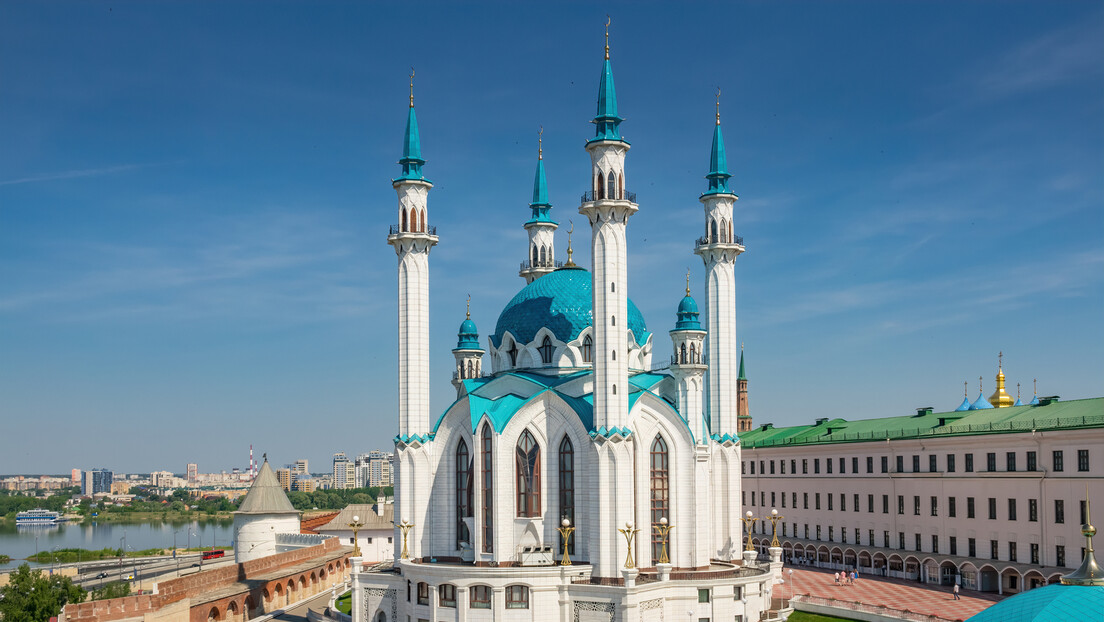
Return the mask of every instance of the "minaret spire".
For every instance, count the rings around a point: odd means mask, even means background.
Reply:
[[[609,19],[607,15],[606,32],[605,59],[599,87],[598,103],[596,116],[592,121],[596,126],[595,137],[590,141],[609,140],[623,141],[619,131],[619,123],[624,120],[619,116],[616,94],[610,61],[609,50]]]
[[[552,220],[549,213],[552,207],[549,198],[543,155],[543,125],[538,131],[538,158],[534,180],[532,200],[529,206],[531,210],[531,217],[524,225],[529,237],[528,250],[528,258],[522,263],[519,275],[529,283],[554,270],[558,267],[554,254],[554,233],[559,224]]]

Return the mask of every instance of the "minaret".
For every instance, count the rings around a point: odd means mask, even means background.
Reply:
[[[678,410],[689,424],[693,433],[701,443],[707,442],[708,434],[706,423],[703,416],[703,379],[706,369],[703,363],[702,347],[706,333],[701,327],[698,308],[695,300],[691,298],[688,273],[686,292],[678,307],[675,329],[669,332],[672,339],[674,353],[671,360],[670,370],[678,384]]]
[[[552,207],[549,202],[547,184],[543,159],[542,140],[543,128],[541,128],[538,141],[538,159],[534,182],[533,197],[530,206],[532,213],[531,218],[524,225],[529,237],[529,258],[522,263],[519,274],[529,283],[557,268],[554,256],[554,233],[559,225],[549,217],[549,212]]]
[[[598,446],[596,464],[598,499],[597,515],[600,527],[590,531],[588,549],[595,577],[620,579],[620,569],[626,554],[625,540],[617,530],[625,524],[640,524],[642,536],[649,533],[647,512],[631,502],[634,497],[632,443],[628,442],[628,347],[626,226],[629,217],[638,210],[634,196],[626,191],[624,159],[630,144],[620,136],[618,111],[609,53],[607,20],[605,57],[598,95],[595,136],[585,144],[592,161],[592,189],[584,194],[579,212],[588,218],[592,231],[592,322],[594,339],[593,374],[593,439]]]
[[[1005,387],[1005,377],[1003,373],[1002,363],[1003,353],[1001,352],[998,357],[998,373],[996,377],[996,383],[997,387],[995,391],[988,399],[989,403],[996,408],[1000,408],[1012,406],[1014,401],[1006,392]]]
[[[414,454],[426,450],[424,443],[430,431],[429,404],[429,251],[438,241],[435,229],[427,224],[427,195],[433,184],[423,177],[419,134],[414,105],[412,72],[411,76],[409,109],[404,141],[403,157],[399,160],[403,173],[391,182],[398,195],[399,223],[391,227],[387,242],[393,246],[398,257],[398,372],[399,428],[396,446],[395,520],[424,525],[429,500],[430,474],[419,469],[429,461]],[[411,537],[409,554],[413,558],[420,557],[425,531],[418,530],[421,537]],[[397,529],[395,543],[400,541]],[[396,560],[400,553],[396,546]]]
[[[480,347],[478,331],[475,324],[471,319],[470,308],[470,295],[467,302],[467,309],[466,318],[462,323],[458,332],[458,340],[457,347],[452,350],[455,358],[456,364],[452,382],[459,392],[461,386],[464,380],[478,378],[482,375],[481,366],[482,358],[485,351]]]
[[[695,253],[702,257],[706,271],[706,300],[705,311],[707,336],[706,411],[712,437],[737,434],[737,415],[736,358],[737,350],[736,330],[734,261],[744,250],[742,239],[733,234],[733,207],[738,198],[728,187],[729,178],[720,120],[718,90],[716,119],[711,154],[711,170],[707,176],[709,189],[700,197],[705,213],[705,236],[698,240]]]
[[[751,431],[753,424],[749,409],[748,399],[747,380],[745,372],[743,344],[741,344],[740,352],[739,369],[737,380],[737,432],[740,434]]]

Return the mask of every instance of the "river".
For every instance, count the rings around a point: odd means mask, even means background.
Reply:
[[[180,548],[212,545],[229,549],[232,543],[232,520],[227,519],[222,521],[164,522],[159,520],[129,523],[112,522],[108,523],[61,523],[55,526],[15,526],[11,521],[0,521],[0,554],[12,557],[8,564],[0,564],[0,570],[15,568],[38,551],[47,551],[56,548],[81,548],[91,550],[123,547],[124,538],[127,549],[140,550],[158,547],[170,549],[175,545]]]

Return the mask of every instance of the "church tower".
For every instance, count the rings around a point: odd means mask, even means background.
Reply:
[[[408,116],[405,133],[403,155],[399,161],[403,173],[391,182],[398,195],[398,224],[391,227],[387,240],[394,248],[398,258],[398,370],[399,432],[396,446],[400,477],[395,485],[395,503],[396,521],[406,520],[413,523],[420,523],[428,508],[430,480],[428,462],[415,454],[429,451],[423,444],[430,432],[429,393],[429,252],[438,241],[435,228],[428,225],[427,198],[432,183],[423,176],[419,134],[414,105],[412,72]],[[412,558],[421,553],[420,538],[415,538],[410,545]]]
[[[549,202],[547,184],[543,159],[542,138],[543,128],[538,143],[538,159],[534,182],[533,197],[530,206],[532,213],[530,220],[524,224],[529,240],[529,258],[522,263],[519,276],[525,278],[527,284],[552,271],[557,267],[554,257],[554,233],[559,225],[549,217],[549,212],[552,207]]]
[[[751,431],[753,425],[752,418],[749,411],[748,396],[748,382],[745,373],[743,345],[741,345],[740,353],[739,370],[737,380],[737,433],[740,434]]]
[[[706,389],[707,415],[711,434],[714,438],[735,435],[737,430],[737,401],[735,379],[737,349],[736,345],[735,288],[734,264],[736,257],[744,251],[741,238],[734,236],[732,222],[734,205],[738,198],[729,188],[725,150],[721,128],[718,93],[717,112],[711,152],[711,169],[708,175],[708,189],[700,198],[705,214],[705,235],[698,240],[695,251],[703,260],[706,269],[705,292],[706,297],[705,314],[708,336],[706,342]]]
[[[620,136],[617,101],[609,56],[609,34],[607,21],[605,56],[598,97],[595,136],[585,144],[592,161],[591,190],[584,194],[579,212],[588,218],[592,231],[592,319],[594,342],[593,424],[598,445],[598,489],[602,490],[597,509],[604,528],[590,533],[590,554],[595,577],[620,578],[619,570],[625,555],[625,543],[617,528],[634,522],[633,504],[624,501],[633,498],[633,453],[627,430],[629,412],[627,278],[626,230],[628,218],[638,210],[633,193],[626,192],[625,156],[631,145]]]

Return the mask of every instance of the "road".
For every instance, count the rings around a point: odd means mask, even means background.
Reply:
[[[233,555],[213,560],[201,561],[199,554],[180,555],[176,561],[169,556],[153,560],[138,558],[130,558],[123,560],[121,567],[117,560],[109,564],[101,561],[82,564],[73,582],[87,589],[93,589],[114,581],[129,580],[135,590],[142,588],[150,589],[153,582],[185,575],[233,563]]]
[[[332,595],[331,591],[327,590],[306,601],[292,607],[273,617],[272,620],[279,620],[285,622],[307,622],[307,614],[308,610],[314,610],[320,612],[325,610]]]

